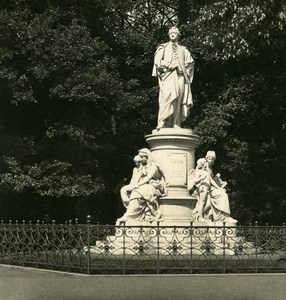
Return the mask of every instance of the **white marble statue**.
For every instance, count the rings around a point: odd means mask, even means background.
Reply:
[[[144,149],[139,150],[139,155],[141,159],[140,167],[138,167],[138,173],[136,174],[134,182],[125,188],[121,191],[122,200],[127,209],[125,213],[118,221],[137,220],[151,221],[160,220],[161,214],[158,202],[158,197],[164,195],[165,191],[165,180],[162,171],[159,166],[152,158],[150,150],[146,148],[142,148]],[[138,181],[137,175],[140,176]]]
[[[190,108],[193,104],[191,89],[190,85],[193,79],[194,61],[189,51],[178,43],[179,39],[180,33],[177,27],[172,27],[169,31],[169,42],[164,44],[160,44],[155,52],[153,72],[152,75],[158,77],[159,85],[160,89],[159,94],[159,108],[157,130],[164,127],[171,128],[180,128],[181,124],[187,118]]]
[[[206,157],[198,160],[196,169],[189,172],[188,177],[189,182],[188,184],[189,188],[195,187],[195,191],[193,194],[197,199],[197,203],[193,213],[194,220],[199,221],[216,221],[229,222],[234,223],[238,221],[230,217],[230,212],[229,201],[228,196],[225,189],[226,182],[221,180],[219,173],[214,176],[213,174],[212,167],[215,161],[216,156],[214,151],[208,151]]]
[[[130,200],[130,196],[132,191],[133,190],[137,187],[140,177],[141,179],[142,173],[142,164],[141,166],[142,161],[141,157],[138,155],[137,154],[134,158],[135,167],[133,168],[132,177],[129,184],[122,187],[120,191],[121,198],[124,206],[127,208],[129,204]]]

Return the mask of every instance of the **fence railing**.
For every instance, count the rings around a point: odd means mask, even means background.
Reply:
[[[260,226],[256,225],[231,227],[224,226],[193,226],[193,222],[186,226],[161,226],[159,222],[154,226],[126,226],[124,222],[120,226],[110,225],[79,224],[70,222],[65,224],[23,223],[1,222],[0,227],[0,263],[92,274],[138,274],[195,273],[225,273],[248,272],[286,272],[286,226]]]

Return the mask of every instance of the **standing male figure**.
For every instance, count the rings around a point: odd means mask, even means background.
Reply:
[[[191,89],[190,85],[193,79],[194,61],[189,52],[185,47],[178,44],[180,33],[177,27],[170,27],[169,34],[170,41],[167,43],[159,45],[155,53],[153,71],[152,75],[158,77],[159,85],[160,89],[159,94],[159,108],[157,129],[165,127],[180,128],[183,121],[187,118],[190,108],[193,104]]]

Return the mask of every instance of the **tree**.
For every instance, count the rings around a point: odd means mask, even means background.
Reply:
[[[178,25],[182,34],[182,42],[191,52],[196,62],[193,90],[195,105],[185,126],[194,128],[201,137],[201,142],[196,154],[197,158],[203,156],[207,150],[214,149],[217,153],[217,163],[223,176],[228,179],[233,215],[244,223],[255,219],[281,222],[285,211],[285,185],[283,179],[286,158],[283,152],[285,145],[285,27],[286,13],[283,1],[243,0],[213,1],[147,0],[102,1],[92,0],[66,0],[59,2],[55,0],[10,0],[0,5],[0,99],[1,103],[0,122],[0,134],[2,142],[0,150],[2,210],[8,216],[22,217],[25,201],[27,213],[31,207],[31,217],[38,218],[48,213],[58,218],[68,218],[91,213],[100,221],[113,222],[121,212],[119,189],[132,167],[132,159],[138,148],[145,146],[144,135],[150,132],[156,125],[158,87],[151,75],[154,52],[158,44],[166,41],[168,28],[172,25]],[[12,203],[19,208],[12,212]]]
[[[7,192],[12,191],[21,192],[27,195],[34,193],[44,196],[63,197],[91,197],[104,189],[104,175],[97,158],[104,152],[103,136],[111,132],[110,108],[117,97],[123,94],[115,60],[108,45],[93,35],[86,25],[86,21],[75,15],[73,11],[65,11],[47,4],[40,12],[33,11],[33,6],[24,1],[13,1],[0,11],[1,42],[2,54],[0,60],[1,67],[0,78],[2,110],[1,115],[1,140],[6,142],[1,146],[2,162],[1,189]]]
[[[230,195],[234,205],[234,210],[239,220],[249,221],[254,219],[282,223],[280,211],[285,211],[285,184],[280,180],[285,174],[285,155],[282,150],[285,146],[285,100],[285,89],[283,83],[285,79],[285,31],[286,9],[285,4],[281,1],[257,1],[253,2],[232,0],[230,1],[208,1],[197,9],[196,19],[192,26],[183,26],[188,37],[185,42],[193,47],[198,67],[197,74],[204,86],[199,83],[196,96],[198,100],[194,115],[197,131],[202,136],[202,141],[199,151],[204,152],[209,148],[215,149],[221,158],[219,162],[224,171],[226,177],[230,179]],[[276,212],[272,209],[273,205],[280,208]]]

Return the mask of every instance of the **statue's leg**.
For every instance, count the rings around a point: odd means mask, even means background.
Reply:
[[[185,86],[184,77],[182,74],[178,74],[178,86],[177,84],[178,90],[178,95],[177,99],[173,102],[174,113],[173,114],[173,125],[172,127],[176,128],[180,128],[181,126],[181,120],[182,120],[181,116],[182,112],[182,108],[181,103],[183,98]]]
[[[165,108],[164,104],[165,100],[164,91],[164,83],[162,78],[161,80],[158,76],[158,81],[160,89],[159,94],[159,107],[158,116],[157,125],[156,129],[159,130],[162,128],[166,127],[164,116],[164,112]]]
[[[166,127],[165,124],[166,123],[162,120],[158,120],[157,126],[156,129],[158,130],[162,128]]]
[[[125,186],[121,188],[120,193],[123,204],[126,208],[128,207],[130,200],[129,195],[130,197],[130,192],[128,190],[128,186]]]
[[[139,199],[133,199],[131,200],[130,200],[125,213],[122,217],[117,220],[119,221],[126,221],[132,219],[139,219],[141,210]]]
[[[199,190],[199,200],[198,213],[198,217],[201,219],[205,218],[204,217],[204,213],[206,208],[207,198],[208,200],[209,188],[209,184],[208,184],[205,182],[204,182],[200,185]]]
[[[174,101],[173,102],[173,106],[174,110],[172,123],[172,127],[176,128],[180,128],[181,124],[180,123],[180,112],[181,114],[180,109],[180,104],[181,100],[182,99],[178,98]]]

